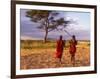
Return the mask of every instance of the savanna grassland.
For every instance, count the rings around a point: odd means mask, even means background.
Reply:
[[[49,41],[46,43],[45,43],[41,40],[21,40],[21,50],[20,65],[21,67],[19,68],[24,69],[31,69],[46,68],[51,68],[66,67],[71,67],[74,65],[71,62],[70,58],[69,47],[69,43],[67,40],[64,48],[64,50],[61,61],[62,61],[61,63],[55,58],[56,46],[56,41]],[[89,66],[90,64],[90,42],[88,41],[78,41],[77,47],[77,51],[75,57],[75,65],[73,66],[77,67],[84,66]]]

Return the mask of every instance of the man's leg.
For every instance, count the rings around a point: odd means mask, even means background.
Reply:
[[[75,65],[75,55],[72,55],[72,63],[74,67]]]

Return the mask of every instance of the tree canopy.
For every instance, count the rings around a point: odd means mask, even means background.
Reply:
[[[44,42],[46,42],[47,38],[48,32],[55,30],[61,30],[68,26],[72,21],[68,20],[64,19],[66,18],[60,16],[59,18],[59,16],[61,13],[57,11],[53,11],[43,10],[29,10],[26,12],[26,16],[29,17],[32,22],[40,23],[38,24],[40,25],[36,27],[45,31]]]

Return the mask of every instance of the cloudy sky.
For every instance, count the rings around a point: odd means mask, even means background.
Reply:
[[[67,20],[71,20],[71,19],[75,21],[75,23],[68,25],[70,26],[65,29],[66,30],[72,35],[74,34],[78,40],[90,40],[90,13],[88,12],[73,12],[71,11],[63,12],[57,11],[61,13],[58,17],[63,17]],[[20,21],[21,25],[20,23],[21,27],[20,25],[21,29],[20,31],[21,33],[21,39],[43,39],[45,34],[46,33],[42,30],[37,28],[38,24],[38,23],[31,22],[30,20],[31,19],[25,16],[26,15],[26,11],[27,11],[29,10],[21,9],[20,11],[21,15],[20,19],[21,23]],[[49,32],[48,37],[48,38],[57,39],[58,39],[59,35],[63,35],[63,39],[64,39],[66,40],[72,38],[66,33],[61,31],[57,31],[56,30]]]

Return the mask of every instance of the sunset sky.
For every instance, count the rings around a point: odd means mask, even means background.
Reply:
[[[63,17],[67,20],[70,20],[71,19],[75,21],[75,23],[73,24],[69,24],[71,25],[64,30],[66,30],[72,35],[74,34],[78,40],[90,40],[90,18],[91,20],[90,15],[90,13],[88,12],[79,12],[65,11],[67,12],[57,11],[61,13],[58,17]],[[30,20],[31,19],[25,16],[26,15],[26,11],[29,11],[27,10],[21,9],[20,11],[21,15],[20,20],[21,25],[20,23],[21,27],[20,25],[21,29],[20,31],[21,33],[21,39],[25,40],[26,39],[34,40],[37,39],[37,40],[39,39],[43,39],[45,34],[46,33],[42,30],[37,28],[38,24],[38,23],[31,22]],[[63,39],[67,40],[71,38],[67,33],[63,32],[60,32],[55,30],[50,32],[49,31],[48,38],[54,39],[58,39],[59,37],[59,35],[63,35]]]

